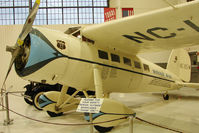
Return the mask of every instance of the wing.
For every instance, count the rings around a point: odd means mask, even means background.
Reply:
[[[86,27],[81,31],[83,36],[91,40],[95,41],[95,44],[103,48],[107,47],[117,49],[127,53],[135,54],[140,53],[147,52],[151,52],[164,50],[168,50],[177,48],[190,46],[199,44],[199,14],[198,16],[199,10],[199,0],[179,5],[174,8],[170,7],[162,9],[148,13],[137,15],[116,20]]]

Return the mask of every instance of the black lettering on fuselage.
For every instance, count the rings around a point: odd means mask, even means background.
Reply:
[[[170,35],[166,36],[162,36],[157,34],[157,33],[154,32],[159,30],[163,31],[167,31],[169,29],[161,27],[156,27],[154,28],[148,29],[147,32],[152,35],[158,38],[168,39],[169,38],[175,37],[177,35],[174,33],[170,33]]]
[[[199,31],[199,26],[198,26],[189,20],[185,20],[184,23],[191,27],[193,29],[197,31],[198,33]]]
[[[125,37],[138,43],[144,43],[140,40],[144,40],[153,41],[155,40],[139,32],[133,32],[138,35],[140,36],[125,35],[122,35]]]

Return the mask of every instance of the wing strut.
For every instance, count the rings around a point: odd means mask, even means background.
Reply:
[[[93,66],[94,82],[96,95],[96,98],[103,98],[104,96],[102,95],[104,95],[102,82],[101,75],[101,70],[99,66],[95,64]]]

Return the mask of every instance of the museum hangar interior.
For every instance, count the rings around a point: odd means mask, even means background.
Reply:
[[[186,87],[179,90],[173,90],[168,92],[170,97],[169,100],[164,100],[162,96],[162,92],[138,93],[110,93],[110,99],[118,100],[137,113],[135,119],[133,120],[133,132],[138,133],[172,133],[176,132],[191,133],[198,133],[199,129],[199,89],[187,88]],[[102,23],[116,19],[121,19],[125,17],[137,15],[164,8],[193,1],[194,0],[110,0],[41,0],[40,6],[35,20],[33,25],[36,27],[43,27],[67,33],[66,32],[69,27],[84,27]],[[24,100],[24,87],[30,82],[24,80],[18,76],[13,68],[12,68],[5,85],[3,87],[10,93],[5,93],[1,92],[0,104],[6,106],[6,96],[8,96],[9,108],[9,118],[8,116],[6,107],[0,106],[0,133],[17,133],[22,132],[33,133],[37,132],[50,133],[58,132],[59,133],[86,133],[91,132],[91,127],[85,124],[84,114],[73,111],[66,112],[61,117],[50,117],[46,111],[42,111],[28,104]],[[9,66],[12,55],[6,51],[6,45],[11,45],[15,44],[18,37],[29,14],[33,8],[35,0],[19,1],[21,0],[0,0],[0,51],[1,65],[0,70],[1,74],[0,79],[0,85],[2,85]],[[185,50],[188,51],[191,59],[191,82],[195,83],[199,83],[199,57],[198,59],[199,44],[198,46],[186,47]],[[164,68],[166,68],[171,50],[161,51],[162,52],[140,54],[139,56],[156,64]],[[127,133],[132,131],[129,131],[129,122],[127,121],[115,127],[109,132],[118,133],[122,132]],[[97,133],[97,130],[92,131]]]

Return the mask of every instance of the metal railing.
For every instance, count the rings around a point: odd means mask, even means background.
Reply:
[[[2,106],[2,110],[0,111],[5,111],[6,113],[6,119],[4,120],[4,124],[5,126],[13,124],[13,119],[10,118],[10,112],[14,113],[15,114],[30,120],[46,124],[56,125],[67,126],[84,126],[82,125],[90,126],[89,131],[90,129],[90,133],[94,133],[94,125],[99,124],[111,122],[116,121],[123,119],[128,119],[129,127],[129,133],[133,133],[134,121],[134,120],[138,120],[145,123],[161,128],[171,131],[179,133],[184,133],[181,131],[169,128],[168,127],[153,123],[138,117],[137,118],[135,113],[121,118],[115,119],[110,120],[101,122],[93,123],[93,121],[94,120],[90,119],[90,122],[84,123],[56,123],[43,121],[32,118],[19,113],[9,108],[9,99],[8,95],[11,94],[15,96],[17,96],[13,93],[23,93],[23,91],[20,92],[4,92],[2,96],[4,96],[5,105],[1,102],[0,101],[0,106]],[[119,115],[127,115],[125,114],[116,114]],[[90,114],[90,118],[92,118],[92,114]],[[19,96],[22,97],[23,97],[23,95]]]

